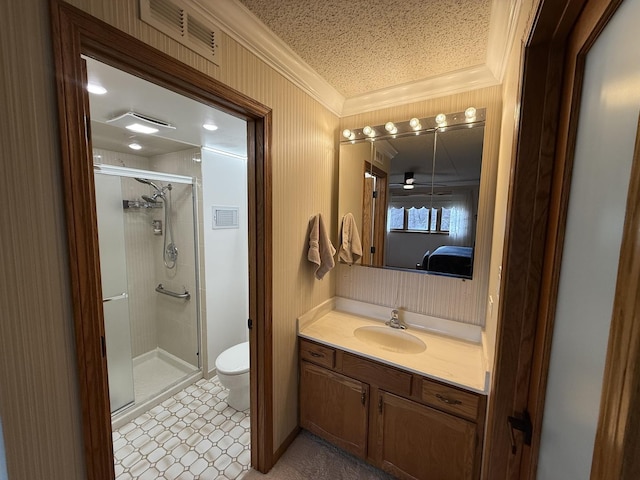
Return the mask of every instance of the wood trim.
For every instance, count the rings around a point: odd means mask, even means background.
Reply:
[[[365,159],[364,173],[371,172],[376,178],[376,183],[375,190],[377,194],[375,201],[375,207],[374,214],[370,215],[373,201],[371,188],[373,184],[368,182],[366,178],[364,184],[363,207],[363,226],[365,221],[370,219],[368,229],[363,228],[363,257],[366,253],[371,260],[366,265],[380,267],[384,266],[385,241],[386,237],[387,197],[387,172],[386,172]],[[375,247],[375,253],[370,253],[371,246]],[[370,237],[373,237],[373,246],[371,243]],[[364,235],[367,231],[371,235]],[[381,204],[385,208],[379,208]],[[374,154],[372,145],[372,155]]]
[[[533,35],[525,51],[523,76],[520,87],[522,91],[520,125],[516,135],[515,160],[511,173],[503,258],[503,273],[501,281],[495,359],[487,425],[485,452],[482,478],[491,479],[518,478],[522,448],[518,448],[516,456],[511,454],[511,439],[506,417],[525,410],[529,371],[531,366],[544,248],[546,213],[548,207],[553,157],[553,145],[560,90],[558,79],[562,71],[562,47],[552,53],[548,37],[541,45]],[[546,17],[539,11],[536,23],[539,28],[545,27],[553,31],[548,25],[557,19],[562,10]]]
[[[52,39],[56,72],[62,164],[64,182],[75,332],[81,407],[83,416],[84,454],[88,480],[113,479],[114,472],[106,360],[102,355],[102,339],[104,335],[91,148],[90,139],[85,133],[86,94],[83,85],[81,54],[85,54],[200,102],[247,120],[248,139],[249,227],[250,234],[249,309],[254,325],[250,335],[251,355],[251,392],[252,466],[265,473],[273,466],[273,420],[272,297],[271,140],[272,122],[269,108],[107,24],[59,0],[51,0]]]
[[[605,480],[624,479],[630,480],[640,478],[640,414],[637,407],[640,403],[640,324],[637,320],[640,314],[640,122],[639,120],[636,138],[635,149],[628,195],[611,327],[604,376],[599,421],[596,435],[591,474],[591,479]]]
[[[534,432],[531,448],[524,449],[523,460],[523,472],[529,472],[525,477],[534,480],[537,470],[544,408],[559,285],[572,174],[586,56],[591,47],[621,1],[599,0],[588,2],[575,21],[571,34],[567,39],[567,49],[559,118],[550,201],[548,227],[545,251],[550,253],[544,258],[532,373],[529,388],[528,409],[532,418]]]
[[[562,2],[541,2],[525,52],[521,90],[521,110],[510,185],[504,255],[495,368],[493,374],[494,382],[489,407],[483,477],[487,479],[512,478],[535,478],[539,448],[551,343],[567,208],[584,55],[619,4],[620,0],[566,0]],[[521,436],[517,434],[517,453],[512,456],[506,416],[522,413],[526,408],[531,415],[533,424],[532,447],[523,446]]]
[[[56,72],[56,83],[59,102],[58,116],[60,132],[67,228],[76,351],[82,416],[82,427],[85,449],[84,453],[87,478],[93,480],[114,478],[114,470],[106,360],[102,355],[101,341],[104,336],[104,321],[101,300],[101,282],[99,274],[97,228],[86,228],[87,224],[97,225],[91,166],[91,145],[85,135],[84,115],[86,111],[87,97],[82,88],[83,76],[79,45],[72,39],[76,34],[73,23],[57,3],[52,3],[52,34]],[[76,62],[70,62],[68,58],[75,58]],[[79,79],[75,83],[67,78]]]

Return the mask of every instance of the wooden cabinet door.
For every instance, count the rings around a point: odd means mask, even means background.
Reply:
[[[401,479],[432,480],[471,480],[474,476],[475,449],[476,445],[475,424],[457,417],[400,397],[380,391],[378,401],[379,413],[377,421],[378,433],[377,440],[376,463],[384,470]]]
[[[302,427],[353,454],[366,459],[368,419],[369,389],[368,385],[302,360],[300,378],[300,423]]]

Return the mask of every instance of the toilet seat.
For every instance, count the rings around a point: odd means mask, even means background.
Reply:
[[[249,342],[244,342],[233,346],[222,352],[216,359],[215,364],[217,372],[226,375],[240,375],[249,372]]]

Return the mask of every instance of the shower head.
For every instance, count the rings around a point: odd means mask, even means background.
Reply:
[[[147,202],[152,203],[158,203],[157,196],[157,194],[155,194],[151,197],[147,195],[141,195],[141,198]]]
[[[156,191],[161,192],[161,189],[154,183],[144,178],[135,177],[135,180],[139,182],[140,183],[146,184],[152,186]]]

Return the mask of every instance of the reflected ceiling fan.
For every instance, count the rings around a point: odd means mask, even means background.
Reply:
[[[397,188],[401,187],[406,190],[410,190],[415,188],[416,186],[425,187],[430,187],[432,182],[423,183],[416,181],[414,172],[404,172],[404,183],[390,183],[388,186]]]

